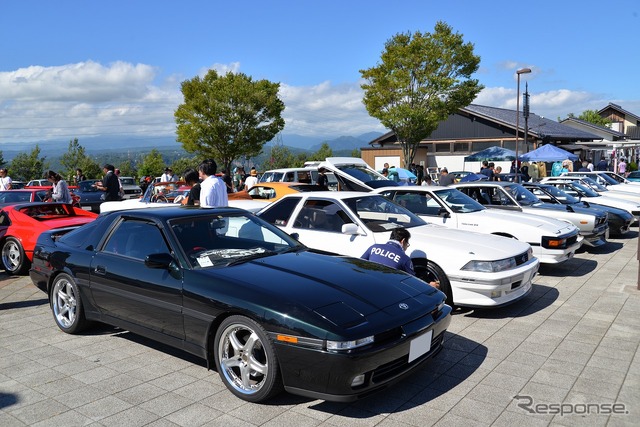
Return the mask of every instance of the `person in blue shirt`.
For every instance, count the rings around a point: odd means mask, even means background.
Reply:
[[[404,271],[410,274],[415,275],[413,264],[410,258],[404,251],[409,247],[410,232],[406,229],[401,227],[394,229],[391,233],[390,240],[384,244],[373,244],[360,258],[371,261]]]

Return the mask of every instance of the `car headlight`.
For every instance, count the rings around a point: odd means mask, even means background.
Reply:
[[[516,267],[516,263],[514,257],[495,261],[470,261],[461,269],[466,271],[487,272],[498,272],[507,270],[512,269]]]
[[[374,342],[374,336],[370,336],[356,340],[350,341],[335,341],[327,340],[326,345],[328,350],[333,350],[342,351],[351,350]]]

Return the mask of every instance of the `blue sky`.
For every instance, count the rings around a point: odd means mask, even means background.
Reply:
[[[640,4],[635,0],[620,0],[590,5],[582,1],[421,1],[247,0],[236,2],[209,0],[93,0],[1,0],[0,5],[0,151],[3,143],[47,140],[68,143],[69,139],[111,135],[153,138],[175,136],[174,110],[182,101],[180,83],[213,68],[221,72],[232,71],[280,83],[286,123],[284,133],[328,138],[384,130],[379,123],[368,115],[362,103],[361,70],[377,65],[386,41],[399,32],[432,32],[437,21],[444,21],[475,46],[475,52],[482,60],[476,76],[486,88],[473,103],[516,110],[516,69],[529,66],[534,72],[521,78],[521,92],[528,82],[532,112],[555,120],[590,109],[599,110],[611,101],[640,116],[639,60],[637,52],[640,30]]]

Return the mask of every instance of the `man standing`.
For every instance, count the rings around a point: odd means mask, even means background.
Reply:
[[[199,176],[201,180],[200,206],[204,208],[211,208],[228,206],[228,197],[226,189],[226,185],[221,179],[216,176],[217,166],[216,162],[212,158],[204,161],[199,165],[198,170]]]
[[[179,179],[174,174],[171,168],[167,167],[164,172],[161,176],[160,182],[175,182]]]
[[[455,179],[453,175],[449,175],[448,170],[447,168],[442,168],[441,170],[441,174],[439,178],[438,183],[440,186],[448,186],[454,183]]]
[[[10,190],[12,187],[12,179],[8,176],[8,172],[6,168],[0,168],[0,190],[4,191],[5,190]]]
[[[326,170],[323,166],[318,169],[318,173],[317,184],[323,190],[328,190],[328,179],[326,175]]]
[[[119,181],[115,173],[115,167],[110,164],[106,164],[103,166],[104,176],[102,182],[97,182],[95,187],[105,192],[105,201],[121,201],[120,192],[120,186]]]

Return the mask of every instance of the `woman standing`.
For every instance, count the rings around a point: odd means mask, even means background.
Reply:
[[[67,182],[57,173],[53,171],[49,170],[44,176],[53,184],[52,191],[50,199],[52,201],[64,203],[72,203],[71,197]]]

